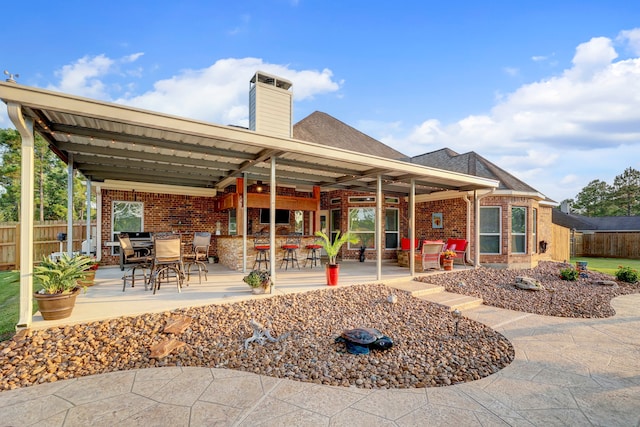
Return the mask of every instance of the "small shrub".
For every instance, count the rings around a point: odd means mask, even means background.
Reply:
[[[634,283],[638,282],[638,271],[630,267],[619,266],[618,271],[614,274],[617,280],[629,283]]]
[[[573,281],[577,280],[579,273],[577,270],[571,267],[567,267],[569,268],[561,269],[560,272],[560,276],[562,280]]]

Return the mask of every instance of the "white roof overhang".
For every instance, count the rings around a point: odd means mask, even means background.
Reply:
[[[113,180],[218,190],[236,182],[235,178],[246,172],[251,179],[268,181],[270,174],[270,158],[276,157],[276,178],[279,184],[292,185],[301,188],[320,186],[324,189],[343,189],[375,191],[377,175],[381,176],[384,193],[410,194],[410,180],[415,179],[416,194],[428,194],[441,191],[466,191],[499,186],[495,180],[432,168],[304,141],[262,134],[239,127],[219,125],[50,91],[8,82],[0,82],[0,98],[6,103],[14,103],[20,106],[23,116],[33,118],[35,130],[49,143],[50,147],[66,163],[71,156],[75,168],[91,181],[106,182]]]

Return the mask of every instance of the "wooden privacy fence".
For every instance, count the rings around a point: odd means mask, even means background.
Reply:
[[[43,257],[60,250],[60,243],[57,239],[58,233],[67,233],[67,225],[66,221],[45,221],[45,222],[35,222],[33,231],[34,237],[34,261],[39,261]],[[20,223],[16,222],[9,223],[0,223],[0,269],[16,269],[20,262],[19,256],[20,234]],[[81,251],[82,241],[86,239],[86,222],[75,222],[73,225],[73,251]],[[63,251],[67,250],[67,243],[63,242]],[[91,227],[95,227],[96,223],[92,222]]]
[[[621,258],[640,259],[640,232],[609,232],[583,233],[575,232],[573,240],[575,256]]]
[[[570,238],[571,232],[568,228],[553,224],[552,227],[552,240],[550,249],[552,261],[569,262],[571,254],[570,252],[571,244]]]

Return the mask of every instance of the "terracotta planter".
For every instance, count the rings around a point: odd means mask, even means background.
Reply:
[[[269,282],[265,282],[267,283],[263,283],[263,285],[258,287],[252,287],[251,289],[253,294],[262,294],[267,293],[270,291],[271,283]]]
[[[443,259],[443,267],[445,271],[449,271],[453,269],[453,259]]]
[[[78,280],[78,285],[87,287],[89,286],[93,286],[95,278],[96,271],[94,270],[88,270],[84,279]]]
[[[75,304],[76,298],[80,291],[80,287],[68,294],[44,294],[34,293],[34,297],[37,302],[39,310],[44,320],[54,320],[63,319],[69,317],[71,314]]]
[[[338,285],[339,269],[339,264],[326,264],[326,273],[327,285],[330,286],[334,286]]]

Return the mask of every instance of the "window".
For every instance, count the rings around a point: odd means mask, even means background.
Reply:
[[[385,249],[397,249],[399,246],[399,213],[398,209],[386,209],[385,214]]]
[[[526,253],[526,207],[512,207],[511,212],[511,253],[516,254],[522,254]]]
[[[385,199],[385,203],[392,204],[399,204],[399,198],[397,197],[386,197]]]
[[[229,221],[228,225],[229,235],[236,235],[237,233],[237,219],[236,210],[234,209],[230,209],[229,212]]]
[[[375,196],[353,196],[348,198],[349,203],[373,203],[377,200]]]
[[[532,253],[537,253],[537,244],[538,246],[537,239],[537,210],[538,209],[534,208],[532,214],[533,214],[532,223]]]
[[[364,207],[362,208],[353,208],[349,209],[349,231],[359,238],[359,242],[354,244],[349,243],[349,249],[355,249],[363,246],[369,249],[375,249],[375,208],[371,207]]]
[[[294,211],[295,231],[296,232],[300,233],[304,233],[304,212],[302,211]]]
[[[480,254],[500,254],[501,230],[501,211],[500,207],[480,207]]]
[[[117,240],[117,234],[124,232],[139,232],[144,231],[143,227],[144,207],[143,202],[117,201],[112,201],[112,225],[113,241]],[[113,255],[119,254],[119,247],[113,246],[112,251]]]

